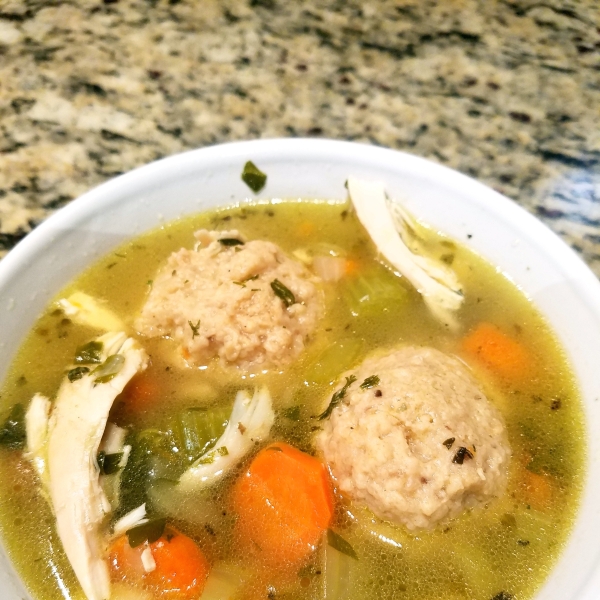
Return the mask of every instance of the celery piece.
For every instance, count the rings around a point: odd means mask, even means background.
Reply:
[[[339,375],[353,366],[362,353],[363,344],[361,340],[356,338],[350,338],[340,342],[336,342],[332,344],[320,353],[312,363],[308,365],[305,372],[306,381],[319,384],[326,383],[332,383],[338,379]]]
[[[222,562],[215,565],[211,570],[202,595],[200,600],[232,600],[237,597],[239,597],[239,593],[244,584],[251,576],[251,572],[237,565]]]
[[[342,600],[349,597],[350,592],[351,568],[355,560],[346,554],[343,553],[328,544],[325,553],[325,596],[326,600]]]
[[[202,408],[190,408],[182,411],[172,423],[169,429],[175,444],[191,463],[210,449],[221,435],[227,425],[231,407],[210,409]]]
[[[387,272],[375,273],[348,280],[342,296],[351,314],[356,317],[364,317],[375,316],[383,312],[392,312],[404,307],[408,297],[408,292],[397,277]]]
[[[488,593],[491,597],[494,592],[502,587],[501,577],[496,569],[493,568],[484,549],[475,543],[465,541],[465,543],[456,543],[452,551],[452,562],[456,567],[456,572],[461,575],[465,583],[471,591],[476,590],[484,595]]]

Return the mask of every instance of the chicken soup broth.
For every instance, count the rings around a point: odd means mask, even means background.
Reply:
[[[348,204],[302,201],[249,205],[200,214],[171,223],[125,244],[96,263],[59,294],[36,323],[19,352],[2,389],[1,402],[8,419],[3,430],[0,469],[0,522],[4,545],[34,599],[85,598],[56,533],[55,520],[37,475],[25,455],[16,404],[26,409],[35,393],[54,398],[67,370],[74,379],[82,374],[71,367],[79,349],[103,332],[100,327],[80,324],[57,301],[84,292],[114,314],[149,355],[149,367],[134,377],[113,403],[108,422],[125,429],[129,456],[102,480],[113,509],[102,524],[104,559],[109,562],[113,598],[198,598],[201,589],[163,593],[152,577],[160,570],[158,549],[148,537],[139,548],[148,547],[156,564],[138,577],[121,568],[111,528],[118,519],[145,503],[149,520],[166,540],[191,539],[206,559],[204,599],[304,598],[363,599],[370,597],[445,600],[502,600],[531,598],[555,563],[573,523],[584,472],[583,411],[571,369],[552,332],[533,306],[506,277],[461,244],[419,226],[425,252],[451,266],[461,282],[465,299],[455,330],[435,320],[417,292],[385,263]],[[411,529],[376,516],[367,506],[341,491],[335,478],[329,484],[332,495],[317,506],[332,509],[311,552],[296,556],[297,541],[304,533],[278,535],[272,522],[241,526],[252,495],[242,485],[263,460],[265,473],[279,464],[316,477],[316,464],[325,461],[315,440],[324,430],[332,400],[367,357],[407,346],[432,348],[462,360],[503,420],[511,451],[506,492],[425,529]],[[221,238],[227,252],[245,252],[253,239],[273,242],[313,277],[322,308],[315,330],[307,334],[297,355],[269,367],[239,368],[216,358],[194,363],[171,335],[150,336],[138,334],[134,325],[170,253],[194,246],[193,232],[200,230],[238,232],[238,237]],[[233,449],[219,444],[239,391],[268,390],[275,416],[271,426],[222,477],[197,489],[181,489],[179,482],[190,468],[234,456]],[[449,434],[443,441],[452,463],[475,461],[478,450],[471,445],[460,446]],[[186,336],[193,343],[207,324],[196,314],[188,314]],[[248,294],[269,288],[252,276],[232,283]],[[349,385],[377,394],[378,372]],[[285,509],[297,523],[304,523],[299,500]],[[287,287],[275,288],[269,283],[287,310]],[[276,485],[287,490],[284,474]],[[311,527],[320,520],[309,511]]]

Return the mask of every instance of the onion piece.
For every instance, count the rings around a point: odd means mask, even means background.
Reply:
[[[346,259],[340,257],[328,256],[316,256],[313,261],[314,272],[324,281],[331,282],[339,281],[345,274],[346,270]]]

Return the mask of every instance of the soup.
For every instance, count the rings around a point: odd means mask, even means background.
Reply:
[[[101,526],[110,542],[104,558],[111,561],[112,598],[200,597],[205,598],[416,598],[498,600],[531,598],[553,565],[572,524],[584,474],[583,413],[572,372],[551,331],[534,308],[505,276],[458,243],[422,228],[426,252],[450,266],[462,284],[464,300],[455,330],[435,318],[416,291],[381,260],[370,238],[347,203],[301,201],[241,206],[198,215],[174,222],[123,245],[91,267],[62,292],[38,320],[15,359],[2,391],[2,407],[10,416],[0,436],[5,441],[0,466],[0,520],[5,546],[34,598],[85,598],[57,536],[54,515],[41,492],[40,480],[23,452],[17,405],[27,408],[36,393],[54,398],[67,372],[75,381],[89,366],[72,367],[85,347],[102,333],[101,328],[77,323],[57,301],[83,292],[120,320],[149,357],[147,369],[135,376],[113,403],[108,421],[125,432],[129,454],[104,452],[118,462],[104,467],[106,489],[111,475],[117,488],[105,490],[115,508]],[[325,447],[319,440],[355,392],[376,394],[384,374],[373,371],[348,384],[366,361],[407,348],[426,348],[467,364],[470,375],[501,419],[512,457],[501,464],[508,481],[498,483],[499,496],[486,496],[430,522],[393,522],[357,493],[342,490],[333,465],[315,509],[318,540],[306,542],[313,551],[297,553],[296,538],[286,547],[287,533],[272,532],[272,523],[243,528],[248,491],[240,482],[261,469],[298,473],[289,485],[304,477],[320,477]],[[171,253],[193,246],[195,230],[235,232],[216,239],[229,252],[247,252],[253,239],[274,242],[314,285],[320,306],[287,358],[276,345],[271,355],[254,354],[252,349],[239,350],[239,365],[225,352],[208,359],[194,344],[201,343],[207,318],[193,314],[183,316],[182,336],[187,340],[182,349],[174,333],[153,322],[144,336],[132,331],[161,276],[179,276],[163,267]],[[187,490],[179,489],[185,473],[228,461],[236,452],[221,443],[235,404],[246,406],[267,389],[273,409],[273,422],[220,478]],[[169,538],[180,542],[203,584],[163,595],[152,574],[160,571],[158,543]],[[154,554],[139,577],[123,568],[122,550],[134,545],[131,538],[111,534],[114,525],[144,504],[149,522],[141,525],[140,553],[147,546]],[[232,282],[246,293],[274,293],[286,312],[290,308],[287,283],[276,276],[262,285],[252,277]],[[474,465],[483,450],[448,436],[443,449],[452,465]],[[302,524],[301,507],[291,505],[286,511]],[[207,345],[221,343],[211,334],[206,334]],[[313,281],[315,267],[323,276]],[[249,509],[250,520],[259,513]]]

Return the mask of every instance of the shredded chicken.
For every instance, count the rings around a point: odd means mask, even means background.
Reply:
[[[67,298],[59,299],[58,304],[65,314],[79,324],[105,331],[124,331],[126,327],[121,319],[99,301],[91,296],[82,292],[75,292]]]
[[[388,203],[383,184],[379,182],[370,182],[350,177],[348,181],[348,190],[358,217],[380,252],[420,293],[429,309],[436,318],[453,329],[458,327],[455,313],[461,306],[464,299],[460,284],[454,272],[446,265],[440,261],[413,253],[404,242],[410,234],[410,217],[396,204]]]
[[[230,418],[225,430],[212,449],[199,458],[180,478],[179,487],[185,490],[198,489],[211,484],[232,468],[236,466],[257,441],[261,441],[267,437],[274,421],[274,414],[271,397],[267,389],[256,390],[252,399],[246,391],[238,391]]]
[[[105,558],[105,540],[101,533],[101,525],[112,508],[100,484],[100,472],[97,463],[97,455],[105,430],[110,409],[116,397],[135,374],[145,369],[148,363],[148,356],[136,341],[121,332],[104,334],[95,340],[102,344],[101,358],[103,362],[116,355],[123,357],[116,362],[121,367],[109,378],[99,379],[93,368],[78,379],[64,378],[51,409],[49,401],[39,394],[34,397],[26,417],[28,449],[29,456],[40,474],[56,518],[57,530],[67,556],[88,600],[107,600],[110,596],[110,581],[108,568]]]

